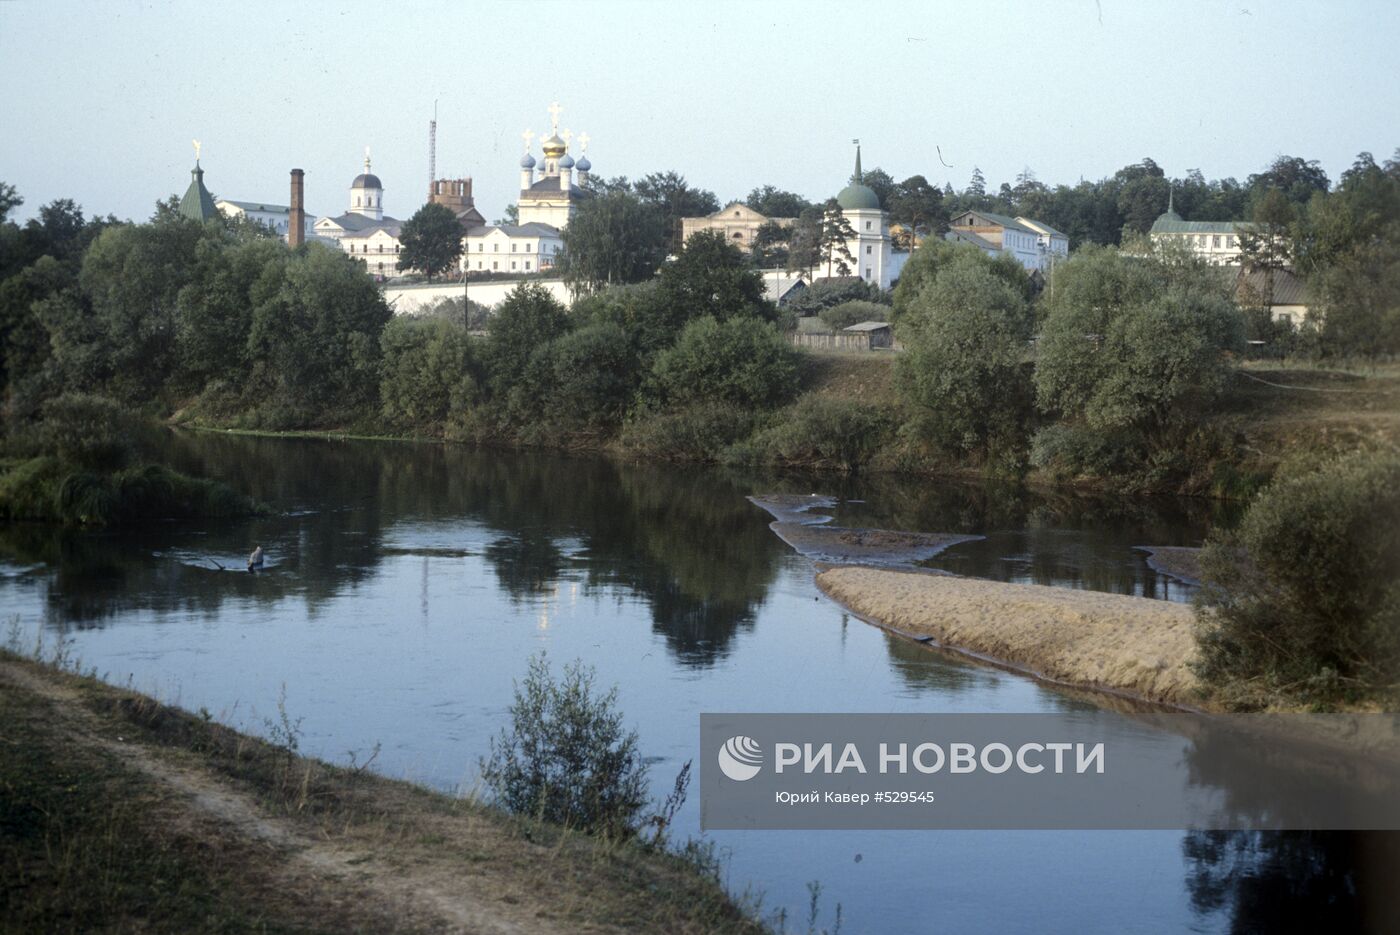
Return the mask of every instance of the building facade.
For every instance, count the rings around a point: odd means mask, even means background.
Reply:
[[[291,206],[224,199],[218,199],[215,203],[219,211],[231,218],[244,218],[266,225],[284,239],[288,239],[288,233],[291,221]],[[314,235],[314,225],[317,218],[313,215],[305,215],[303,230],[304,239]]]
[[[855,167],[850,183],[836,195],[837,206],[854,234],[845,243],[845,255],[834,244],[821,259],[822,266],[831,272],[844,262],[850,269],[850,273],[885,290],[891,289],[909,255],[908,251],[894,251],[890,234],[887,213],[882,209],[876,192],[863,183],[860,148],[857,144]]]
[[[468,231],[465,237],[462,263],[468,273],[535,273],[552,270],[563,248],[561,231],[547,224],[532,222],[519,225],[480,225]]]
[[[965,211],[950,219],[950,228],[944,237],[951,242],[972,244],[992,256],[1007,255],[1014,257],[1027,271],[1046,271],[1057,258],[1068,256],[1068,237],[1043,223],[1020,217],[1015,218],[986,211]]]
[[[747,253],[751,249],[760,227],[770,221],[787,228],[793,227],[796,218],[769,218],[740,202],[733,202],[709,216],[682,219],[682,242],[687,241],[695,233],[702,231],[713,231],[721,234],[727,242]]]
[[[1234,221],[1185,221],[1173,208],[1173,196],[1169,195],[1168,209],[1155,220],[1148,235],[1155,243],[1172,243],[1182,245],[1211,263],[1219,265],[1237,265],[1241,263],[1242,253],[1240,234],[1249,228],[1248,222]]]
[[[384,214],[384,188],[379,178],[371,172],[370,158],[367,152],[364,163],[364,172],[354,178],[350,187],[349,209],[343,214],[335,217],[322,217],[314,223],[313,230],[318,237],[338,244],[344,252],[365,263],[367,270],[377,278],[386,279],[404,275],[397,267],[398,256],[401,252],[402,221]]]

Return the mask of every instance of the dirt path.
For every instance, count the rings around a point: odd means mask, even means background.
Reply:
[[[58,721],[51,726],[76,747],[101,749],[173,795],[162,797],[167,804],[150,817],[180,834],[234,836],[263,851],[270,849],[283,859],[264,862],[259,870],[276,872],[287,892],[303,891],[308,885],[342,891],[347,898],[372,901],[413,928],[446,932],[497,933],[516,935],[580,930],[529,917],[533,910],[500,888],[489,894],[459,874],[429,863],[394,867],[373,850],[347,836],[314,836],[297,822],[268,815],[254,797],[216,774],[193,764],[178,751],[140,743],[123,733],[121,724],[90,711],[77,690],[11,662],[0,660],[0,690],[27,692],[51,702]]]

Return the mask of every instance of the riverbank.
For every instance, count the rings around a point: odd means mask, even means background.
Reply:
[[[838,566],[820,569],[815,579],[823,592],[865,620],[918,637],[928,637],[942,647],[960,651],[1068,685],[1128,695],[1148,701],[1177,706],[1194,706],[1200,704],[1200,685],[1190,666],[1199,651],[1194,637],[1195,615],[1188,605],[1115,594],[854,566]]]
[[[296,722],[268,726],[271,744],[143,696],[0,651],[0,866],[0,931],[108,930],[187,931],[552,933],[557,932],[762,932],[709,874],[679,857],[635,844],[615,843],[512,817],[476,802],[298,755]]]

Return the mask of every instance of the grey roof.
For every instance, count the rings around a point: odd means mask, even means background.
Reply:
[[[945,235],[945,240],[968,243],[986,251],[997,252],[1001,249],[994,243],[979,236],[968,229],[951,228]]]
[[[483,225],[470,228],[467,232],[467,236],[484,236],[495,230],[500,230],[510,237],[534,236],[539,237],[557,237],[561,235],[559,229],[541,222],[530,222],[522,225]]]
[[[970,210],[957,215],[954,219],[970,214],[985,219],[1001,227],[1033,234],[1039,232],[1025,226],[1016,219],[1011,217],[991,212],[976,210]]]
[[[229,199],[217,199],[221,203],[230,204],[247,211],[256,211],[266,213],[290,214],[290,206],[249,202]]]
[[[397,219],[386,216],[379,221],[357,213],[351,212],[329,219],[354,236],[368,236],[378,229],[382,229],[394,236],[398,236],[403,222]]]
[[[536,200],[563,193],[559,185],[559,176],[544,176],[532,184],[530,188],[521,191],[521,199]],[[590,193],[576,185],[570,184],[569,193],[571,197],[587,197]]]
[[[352,182],[351,189],[371,188],[382,189],[383,187],[379,178],[375,175],[371,173],[362,173],[355,178]]]
[[[1015,219],[1023,225],[1028,226],[1037,232],[1052,236],[1056,236],[1067,239],[1067,235],[1040,221],[1019,216]]]
[[[845,210],[879,210],[881,206],[877,195],[872,188],[856,181],[841,190],[836,197],[839,207]]]
[[[1169,212],[1159,216],[1150,229],[1151,234],[1164,233],[1172,234],[1187,233],[1236,234],[1250,226],[1248,222],[1238,221],[1186,221],[1177,216],[1174,221],[1170,216],[1175,212]]]
[[[1306,305],[1305,288],[1303,280],[1287,269],[1278,269],[1273,271],[1273,296],[1270,305]],[[1250,269],[1240,268],[1235,282],[1234,289],[1237,299],[1247,288],[1259,296],[1268,292],[1269,272],[1263,269]]]
[[[878,330],[890,328],[889,322],[875,321],[865,321],[842,329],[847,332],[872,332]]]

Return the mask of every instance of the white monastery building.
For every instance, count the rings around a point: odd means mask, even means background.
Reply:
[[[269,227],[284,239],[288,239],[288,234],[291,212],[290,206],[256,202],[238,201],[220,198],[215,201],[216,207],[225,215],[231,218],[243,217],[263,224]],[[312,236],[316,216],[307,214],[305,218],[303,240]]]
[[[951,242],[971,244],[992,256],[1003,254],[1011,255],[1028,271],[1046,271],[1055,262],[1068,256],[1068,237],[1045,223],[1022,217],[1011,217],[985,211],[965,211],[952,218],[945,238]]]
[[[538,163],[529,148],[535,133],[524,132],[525,151],[519,162],[521,188],[517,206],[518,224],[470,226],[465,235],[462,262],[467,273],[531,273],[552,269],[563,248],[562,233],[584,199],[592,196],[587,187],[592,166],[586,155],[588,134],[579,135],[580,155],[577,161],[567,152],[573,137],[570,130],[558,131],[558,120],[561,109],[557,102],[550,106],[551,134],[541,142],[543,160]]]
[[[396,268],[401,246],[399,238],[403,221],[383,214],[383,186],[378,176],[372,174],[370,158],[367,150],[364,163],[364,171],[353,180],[350,189],[350,204],[347,212],[334,218],[324,217],[316,221],[313,228],[316,236],[337,242],[344,251],[364,263],[371,274],[379,278],[394,278],[403,274]]]
[[[1246,222],[1230,221],[1186,221],[1173,209],[1173,195],[1169,195],[1168,209],[1155,220],[1148,234],[1154,242],[1174,242],[1186,245],[1196,254],[1217,265],[1238,265],[1241,261],[1241,248],[1239,240],[1241,229],[1247,227]]]

